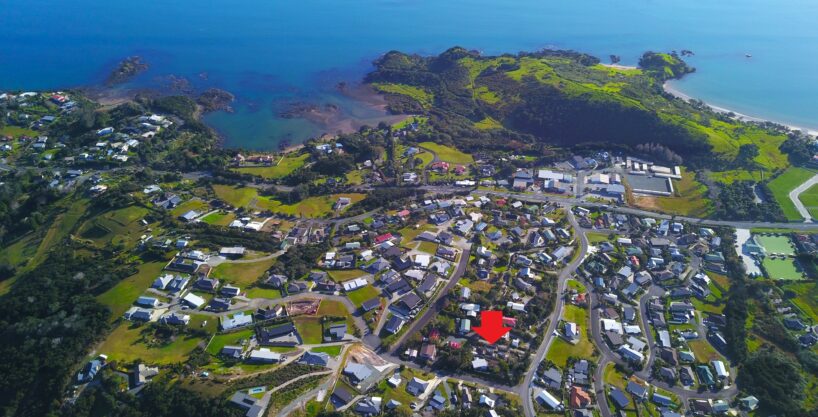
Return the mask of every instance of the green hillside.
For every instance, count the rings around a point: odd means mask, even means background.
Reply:
[[[646,53],[640,61],[640,67],[632,69],[602,65],[596,57],[568,51],[546,51],[514,55],[486,56],[460,48],[453,48],[435,57],[424,57],[392,51],[378,60],[374,71],[366,79],[385,95],[393,112],[428,114],[434,126],[445,133],[436,141],[449,142],[468,151],[482,148],[504,146],[536,148],[545,144],[566,146],[604,143],[610,146],[633,146],[645,143],[657,143],[669,149],[663,156],[671,162],[713,170],[712,179],[730,184],[734,180],[753,179],[786,168],[790,163],[778,147],[787,139],[781,130],[743,123],[713,112],[703,105],[685,102],[666,93],[662,86],[667,80],[679,78],[693,71],[678,55]],[[759,149],[750,159],[740,157],[740,148],[751,143]],[[493,137],[507,139],[500,141],[485,140]]]

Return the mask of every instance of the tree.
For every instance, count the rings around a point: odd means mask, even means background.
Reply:
[[[801,415],[806,384],[797,364],[792,359],[773,349],[765,349],[756,352],[745,362],[738,375],[737,382],[742,389],[756,396],[767,409],[774,410],[782,416],[796,416]]]

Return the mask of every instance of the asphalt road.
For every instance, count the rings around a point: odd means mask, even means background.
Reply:
[[[452,274],[446,286],[436,294],[434,299],[429,301],[429,306],[423,314],[412,322],[408,330],[392,344],[388,353],[392,356],[398,356],[394,353],[400,348],[407,337],[422,329],[426,325],[443,310],[446,300],[444,298],[458,282],[465,272],[470,256],[471,245],[469,245],[462,253],[456,269]]]
[[[564,300],[563,295],[566,289],[566,283],[583,261],[586,255],[589,246],[587,237],[579,225],[569,207],[567,207],[567,217],[574,230],[576,235],[579,240],[579,253],[572,262],[563,269],[558,276],[557,293],[557,298],[555,308],[550,317],[548,325],[544,333],[544,339],[533,358],[526,373],[523,382],[517,387],[517,392],[523,403],[524,410],[526,417],[536,417],[536,411],[533,403],[532,392],[532,383],[539,365],[544,358],[552,342],[557,336],[554,335],[556,327],[564,307]]]

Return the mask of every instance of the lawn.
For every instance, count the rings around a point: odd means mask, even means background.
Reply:
[[[303,344],[320,344],[323,342],[322,329],[322,325],[318,316],[299,316],[292,319],[301,337]]]
[[[797,260],[790,258],[777,258],[767,257],[761,262],[768,277],[769,278],[775,280],[791,280],[795,281],[805,279],[801,268],[797,264]]]
[[[812,218],[814,219],[818,218],[818,184],[815,184],[802,193],[798,197],[801,202],[802,202],[809,212]]]
[[[416,237],[420,234],[425,231],[432,231],[437,230],[435,226],[428,224],[423,224],[416,228],[413,226],[407,226],[397,231],[402,236],[401,246],[405,246],[413,242]]]
[[[258,193],[255,188],[247,187],[241,187],[219,184],[213,184],[212,188],[217,198],[234,207],[249,207],[252,201],[258,197]]]
[[[596,244],[608,241],[608,239],[609,233],[591,232],[589,232],[585,234],[590,244]]]
[[[340,354],[343,347],[342,345],[335,345],[331,346],[323,346],[314,348],[309,351],[317,353],[326,353],[331,356],[335,357]]]
[[[798,283],[791,283],[786,285],[785,289],[795,293],[795,297],[791,299],[792,303],[812,319],[813,323],[818,323],[818,285],[814,282],[800,282]]]
[[[163,365],[183,362],[192,351],[201,343],[205,342],[203,338],[180,336],[170,343],[159,345],[149,345],[149,340],[144,340],[141,333],[145,326],[131,327],[131,322],[123,322],[110,333],[107,338],[97,350],[97,353],[108,355],[110,361],[132,362],[139,359],[151,364]]]
[[[13,136],[15,139],[21,136],[37,137],[38,133],[30,129],[22,127],[7,125],[0,128],[0,135],[5,136]]]
[[[81,199],[73,202],[65,212],[57,216],[54,222],[48,230],[41,242],[34,256],[30,266],[38,264],[45,256],[55,243],[61,242],[75,227],[80,219],[86,212],[89,206],[89,201],[85,199]]]
[[[246,297],[251,298],[259,298],[276,299],[281,297],[281,294],[279,290],[260,287],[254,287],[246,289]]]
[[[791,240],[788,236],[776,235],[760,235],[755,238],[763,246],[768,254],[783,255],[790,256],[795,255],[795,248]]]
[[[703,339],[698,339],[696,340],[692,340],[688,342],[688,346],[693,352],[697,362],[708,362],[712,360],[723,360],[723,357],[712,346],[707,340]]]
[[[347,281],[366,275],[365,271],[358,269],[349,269],[345,270],[331,270],[327,271],[328,275],[333,281],[341,283]]]
[[[254,329],[246,329],[240,331],[215,335],[210,341],[206,348],[207,352],[215,356],[218,355],[224,346],[233,345],[239,345],[241,341],[251,338],[254,334]]]
[[[209,210],[209,206],[207,202],[202,200],[198,198],[193,198],[176,207],[170,211],[172,216],[177,217],[182,215],[190,211],[196,211],[203,214]]]
[[[364,302],[376,297],[379,295],[379,291],[371,285],[367,285],[363,287],[348,293],[347,294],[348,297],[356,307],[360,307]]]
[[[456,149],[455,148],[430,142],[421,142],[419,146],[430,151],[435,153],[440,160],[456,164],[470,164],[474,162],[473,157]]]
[[[235,218],[235,214],[231,212],[213,212],[202,218],[201,220],[206,223],[211,225],[222,226],[226,226],[230,224]]]
[[[268,179],[275,179],[284,177],[288,175],[305,164],[310,155],[308,152],[300,155],[288,154],[283,157],[278,159],[275,165],[270,166],[246,167],[231,168],[232,171],[247,174],[259,176]]]
[[[211,277],[224,280],[240,287],[246,287],[257,282],[258,279],[263,276],[266,271],[275,263],[276,258],[270,258],[248,263],[222,263],[215,267],[211,272]]]
[[[625,387],[628,381],[628,377],[623,374],[617,370],[613,362],[609,362],[603,372],[603,379],[605,383],[619,388],[624,390]]]
[[[422,241],[417,248],[420,251],[425,252],[432,255],[436,254],[437,248],[438,248],[438,244],[433,242],[423,241]]]
[[[790,192],[815,174],[816,170],[798,167],[790,167],[767,184],[772,193],[774,198],[779,204],[788,220],[795,221],[803,220],[789,196]]]
[[[587,333],[588,327],[588,313],[585,309],[572,305],[566,305],[563,315],[563,319],[567,321],[577,323],[580,328],[581,334],[578,344],[571,344],[560,337],[555,339],[548,352],[547,358],[559,367],[566,368],[569,357],[575,357],[593,360],[595,353],[595,347],[589,338]]]
[[[118,283],[112,288],[96,297],[99,302],[110,309],[114,320],[122,316],[136,299],[150,286],[155,278],[159,276],[165,264],[164,262],[155,262],[139,265],[137,273],[126,278]]]

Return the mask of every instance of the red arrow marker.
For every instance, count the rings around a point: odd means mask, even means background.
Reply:
[[[502,311],[481,311],[481,326],[477,327],[472,327],[473,331],[486,340],[489,344],[493,344],[496,342],[512,329],[511,328],[502,326]]]

